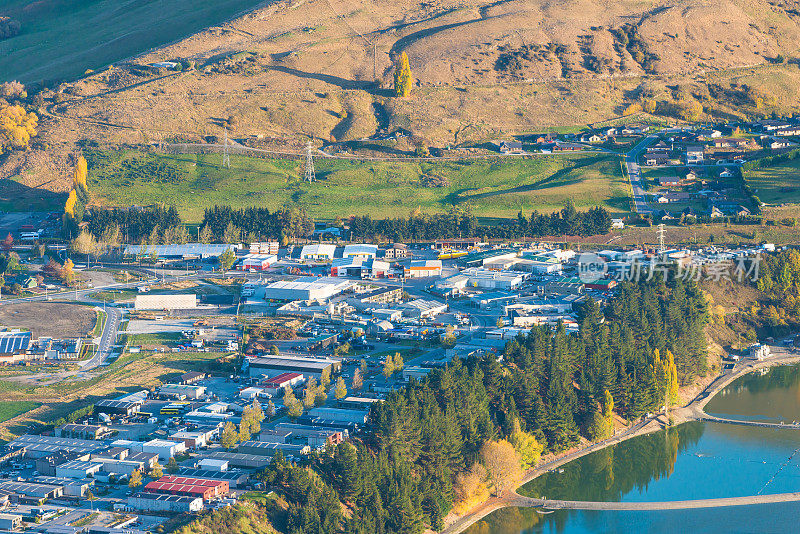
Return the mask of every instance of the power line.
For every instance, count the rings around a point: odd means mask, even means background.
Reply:
[[[310,139],[306,147],[305,156],[305,173],[304,180],[308,182],[315,182],[315,172],[313,160],[313,148]]]
[[[222,165],[227,168],[230,168],[230,158],[228,140],[227,128],[225,128],[224,146],[224,150],[223,159]]]

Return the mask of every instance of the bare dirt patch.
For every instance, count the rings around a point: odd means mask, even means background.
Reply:
[[[31,331],[34,338],[42,336],[49,336],[57,338],[73,338],[82,337],[93,331],[97,318],[96,314],[93,308],[85,306],[54,302],[50,303],[30,302],[5,304],[0,309],[0,325],[9,328],[18,328]]]

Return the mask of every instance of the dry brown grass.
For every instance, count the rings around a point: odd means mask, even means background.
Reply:
[[[54,303],[23,302],[6,304],[0,307],[0,325],[10,328],[18,328],[31,331],[34,339],[44,335],[59,338],[71,338],[82,337],[93,331],[97,316],[93,308],[86,306],[63,303]]]
[[[780,4],[765,5],[737,0],[709,4],[696,0],[683,0],[678,3],[588,0],[555,3],[544,0],[469,0],[465,3],[446,0],[414,4],[368,0],[314,0],[305,2],[271,4],[221,27],[214,27],[136,59],[137,64],[179,58],[193,61],[199,68],[193,72],[135,77],[124,64],[82,80],[43,122],[42,139],[56,156],[52,162],[30,160],[24,173],[7,165],[0,169],[0,178],[16,175],[23,183],[61,191],[69,186],[57,158],[75,150],[76,143],[87,138],[112,145],[149,143],[177,139],[193,141],[222,134],[221,120],[235,116],[232,137],[264,136],[276,139],[280,148],[299,148],[304,135],[320,141],[345,141],[366,137],[380,127],[372,104],[386,107],[389,129],[406,128],[432,146],[467,143],[520,133],[587,124],[615,117],[640,83],[644,68],[624,46],[620,47],[611,31],[634,19],[646,49],[660,57],[650,68],[661,86],[705,84],[706,78],[756,85],[775,94],[781,107],[789,108],[797,101],[800,73],[795,66],[737,69],[732,74],[718,69],[760,64],[784,50],[794,50],[800,39],[800,30]],[[409,55],[417,86],[410,99],[391,99],[392,62],[402,50]],[[510,70],[496,67],[502,54],[518,54],[525,46],[534,52]],[[589,59],[599,57],[607,66],[593,70]],[[735,115],[739,110],[718,105],[720,113]],[[376,76],[381,89],[371,85]],[[373,72],[373,45],[377,53]]]

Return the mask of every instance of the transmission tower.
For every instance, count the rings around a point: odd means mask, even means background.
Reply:
[[[664,243],[665,229],[664,224],[662,223],[658,225],[658,231],[657,231],[659,239],[659,253],[663,253],[665,249]]]
[[[229,151],[228,140],[227,127],[225,130],[224,144],[224,148],[223,159],[222,165],[227,168],[230,168],[230,156]]]
[[[314,167],[312,150],[313,150],[312,144],[309,139],[305,152],[305,181],[311,182],[315,182],[315,171]]]

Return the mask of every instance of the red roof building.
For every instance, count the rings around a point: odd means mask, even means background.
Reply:
[[[261,384],[267,388],[278,389],[286,387],[291,387],[303,380],[303,374],[292,372],[285,372],[263,381]]]
[[[219,496],[226,495],[229,491],[229,485],[227,481],[223,481],[166,475],[157,480],[149,483],[145,486],[145,491],[153,493],[201,497],[205,500],[209,500]]]

